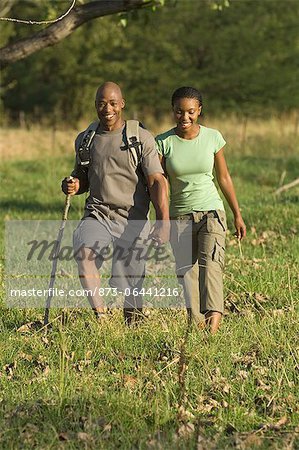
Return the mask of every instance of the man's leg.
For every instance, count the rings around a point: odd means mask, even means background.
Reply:
[[[107,250],[112,239],[110,234],[101,222],[94,218],[87,218],[82,220],[77,228],[74,232],[73,238],[74,256],[78,266],[78,272],[81,284],[85,292],[91,306],[97,317],[104,313],[105,309],[104,310],[105,305],[99,291],[101,284],[100,282],[99,267],[103,261],[102,251],[107,256]],[[100,265],[98,263],[100,260]]]
[[[105,311],[103,298],[99,295],[100,281],[100,277],[98,269],[96,263],[96,256],[95,252],[91,249],[85,247],[80,250],[79,258],[77,258],[78,272],[81,284],[85,292],[90,305],[95,313],[97,317]]]
[[[126,325],[136,324],[141,321],[144,317],[143,312],[142,314],[143,299],[141,295],[134,296],[131,292],[131,294],[124,297],[124,306],[123,308],[124,318]],[[142,288],[143,278],[139,280],[139,281],[135,287],[130,289],[132,293],[132,291],[134,288],[139,293]]]
[[[110,281],[110,285],[117,288],[125,293],[123,310],[125,323],[129,325],[136,322],[144,317],[142,311],[143,300],[142,295],[138,295],[142,288],[145,271],[145,260],[141,257],[144,252],[144,246],[143,241],[137,244],[136,240],[128,241],[121,238],[114,242],[113,247],[112,276]]]

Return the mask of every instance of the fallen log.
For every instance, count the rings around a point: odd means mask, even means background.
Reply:
[[[299,184],[299,177],[291,182],[282,186],[275,191],[275,195],[278,195],[294,187]]]

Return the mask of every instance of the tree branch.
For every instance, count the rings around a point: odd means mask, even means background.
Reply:
[[[76,1],[77,0],[72,0],[72,4],[70,6],[67,10],[67,11],[57,18],[53,20],[49,20],[37,21],[20,19],[14,18],[0,17],[1,22],[2,21],[15,22],[19,23],[32,25],[36,24],[40,25],[41,24],[46,24],[55,23],[61,20],[70,13],[70,11],[74,8]]]
[[[0,65],[3,67],[25,58],[39,50],[54,45],[72,33],[74,30],[90,20],[107,15],[124,12],[145,7],[152,6],[158,3],[157,0],[93,0],[95,1],[74,8],[68,15],[58,22],[52,24],[46,28],[27,38],[22,39],[14,43],[7,45],[0,49]]]

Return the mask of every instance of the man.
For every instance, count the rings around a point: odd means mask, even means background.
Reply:
[[[141,144],[141,156],[136,165],[132,164],[132,156],[125,140],[126,124],[122,117],[125,102],[120,87],[112,82],[106,82],[97,89],[95,103],[99,124],[90,147],[90,160],[88,168],[80,164],[79,150],[85,133],[80,133],[75,142],[76,162],[72,175],[73,179],[64,179],[62,183],[63,193],[74,195],[89,191],[89,196],[86,203],[84,216],[74,233],[74,248],[80,280],[83,288],[94,295],[87,295],[90,304],[98,318],[104,317],[105,312],[103,298],[99,295],[100,279],[99,268],[103,261],[103,250],[111,243],[116,244],[130,256],[126,261],[121,257],[113,256],[111,286],[124,290],[127,286],[124,309],[125,319],[129,324],[138,308],[141,308],[141,299],[132,294],[134,287],[140,290],[143,282],[145,261],[134,259],[130,253],[130,243],[140,237],[148,237],[147,222],[150,199],[154,206],[156,214],[156,222],[150,236],[160,246],[169,240],[169,219],[167,186],[155,147],[155,140],[148,131],[139,127],[139,137]]]

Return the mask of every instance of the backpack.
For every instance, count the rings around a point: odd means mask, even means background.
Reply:
[[[137,168],[141,161],[142,153],[142,144],[139,139],[139,126],[144,127],[139,121],[135,120],[126,120],[123,135],[123,140],[126,145],[120,148],[123,150],[129,150],[134,167]],[[90,148],[97,129],[99,125],[99,121],[94,121],[96,122],[91,123],[85,131],[82,138],[81,143],[78,149],[79,163],[82,167],[88,168],[90,161]]]

